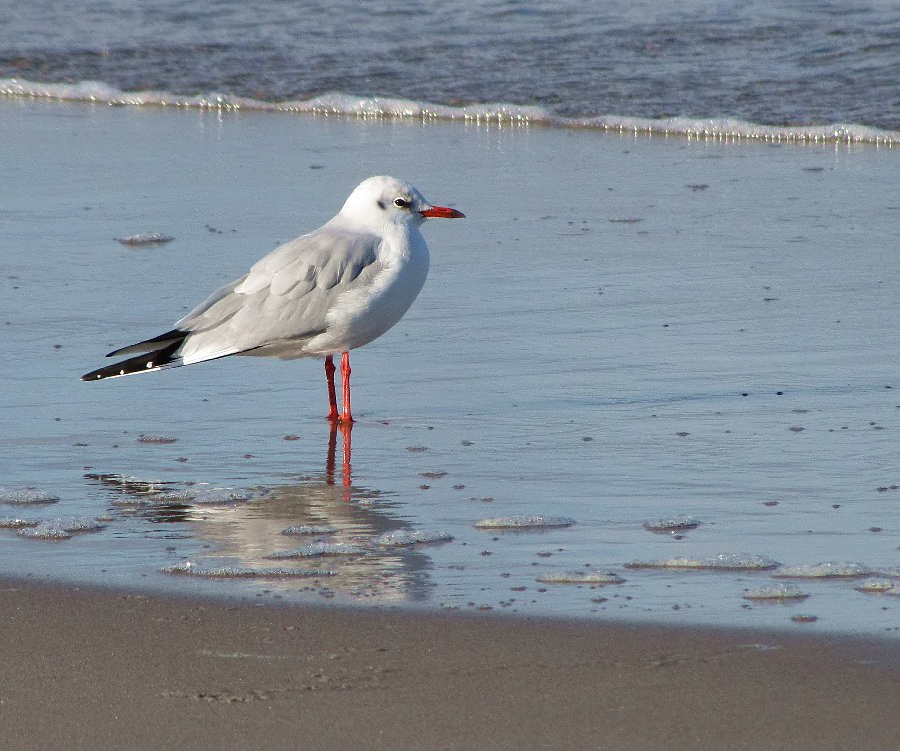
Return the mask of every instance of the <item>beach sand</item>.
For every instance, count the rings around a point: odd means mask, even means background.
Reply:
[[[0,590],[4,625],[0,632],[0,713],[4,748],[29,749],[263,749],[685,749],[885,749],[895,747],[900,733],[900,650],[895,643],[800,638],[783,634],[689,630],[469,616],[419,615],[306,608],[236,606],[208,601],[69,589],[6,581]]]

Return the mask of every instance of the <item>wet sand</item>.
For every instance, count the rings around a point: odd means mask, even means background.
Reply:
[[[308,608],[235,606],[210,601],[70,589],[6,580],[2,585],[0,704],[5,747],[22,749],[181,748],[203,749],[290,748],[343,749],[604,748],[627,749],[808,749],[891,748],[899,737],[900,647],[896,643],[798,638],[782,634],[694,631],[472,616],[418,615]]]

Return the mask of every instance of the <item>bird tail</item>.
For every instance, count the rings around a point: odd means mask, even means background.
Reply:
[[[173,331],[159,337],[111,352],[108,356],[114,356],[130,352],[151,349],[136,356],[90,372],[82,376],[81,380],[90,381],[123,376],[153,371],[182,365],[182,358],[177,353],[187,336],[186,332]],[[164,346],[153,349],[154,344],[164,342]]]

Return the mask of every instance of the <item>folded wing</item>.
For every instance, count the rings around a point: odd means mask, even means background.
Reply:
[[[126,375],[199,362],[235,354],[271,353],[286,357],[303,357],[305,343],[328,330],[328,313],[340,295],[372,284],[382,267],[378,259],[379,238],[371,234],[345,231],[326,225],[317,231],[284,244],[256,263],[246,275],[220,288],[163,334],[113,351],[107,356],[146,353],[87,374],[81,379],[88,380]]]

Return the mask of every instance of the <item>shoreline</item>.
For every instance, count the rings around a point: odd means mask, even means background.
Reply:
[[[18,748],[296,748],[299,740],[318,749],[345,748],[350,744],[367,748],[545,748],[690,749],[890,747],[900,732],[897,704],[900,642],[739,631],[669,628],[459,614],[426,614],[279,605],[237,605],[187,597],[168,597],[41,584],[3,578],[0,593],[5,619],[0,707],[8,742]]]
[[[122,90],[99,81],[83,81],[72,84],[32,81],[13,78],[0,79],[0,98],[28,101],[203,111],[222,114],[269,113],[368,121],[431,124],[449,123],[488,128],[541,128],[591,132],[637,138],[673,138],[707,143],[792,145],[801,146],[873,146],[877,148],[891,148],[900,142],[900,132],[862,123],[840,122],[787,125],[754,122],[724,115],[704,116],[677,116],[654,118],[614,114],[567,118],[536,106],[497,102],[479,102],[458,106],[386,96],[361,95],[339,92],[324,93],[299,100],[269,101],[215,92],[193,95],[184,95],[163,91],[138,91]]]

